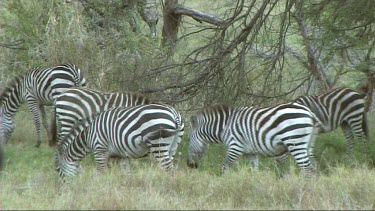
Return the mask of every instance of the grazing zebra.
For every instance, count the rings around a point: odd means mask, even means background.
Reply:
[[[44,106],[48,106],[52,105],[54,99],[68,88],[78,86],[86,86],[86,81],[80,69],[72,64],[63,64],[57,66],[46,68],[36,67],[29,71],[23,76],[15,77],[8,85],[0,96],[0,107],[3,108],[1,113],[3,130],[4,134],[4,140],[0,141],[1,143],[6,143],[10,137],[14,129],[14,116],[21,104],[26,101],[30,111],[32,113],[37,135],[37,142],[36,147],[39,147],[41,143],[40,126],[40,115],[42,118],[42,122],[47,131],[49,140],[51,139],[45,114]]]
[[[322,123],[319,133],[324,133],[332,131],[340,126],[344,133],[347,143],[347,153],[349,156],[352,152],[354,143],[354,133],[360,140],[364,139],[368,140],[369,136],[366,113],[365,110],[365,95],[348,88],[338,88],[327,93],[317,96],[302,96],[296,99],[295,102],[306,106],[313,112]]]
[[[223,133],[227,126],[229,117],[236,109],[232,107],[225,105],[215,105],[213,106],[209,106],[190,118],[190,120],[192,127],[190,135],[190,140],[200,140],[199,144],[193,144],[198,142],[190,142],[190,149],[198,153],[190,154],[197,157],[188,159],[190,160],[200,160],[204,154],[208,147],[208,144],[224,143]],[[258,157],[250,155],[246,158],[248,158],[254,170],[258,170]],[[198,168],[198,162],[190,162],[191,167]],[[193,149],[197,147],[199,149]]]
[[[5,139],[2,137],[4,136],[2,124],[0,124],[0,172],[3,170],[4,166],[4,160],[5,158],[3,148],[3,142],[2,144],[1,140]],[[2,113],[3,113],[1,106],[0,109],[0,122],[2,122],[3,117]]]
[[[100,112],[116,107],[126,107],[146,104],[150,104],[151,100],[139,94],[129,92],[123,93],[104,93],[80,87],[69,89],[57,97],[54,103],[55,118],[52,122],[52,140],[49,146],[53,146],[60,142],[66,134],[68,134],[77,121],[88,119],[90,121]]]
[[[258,165],[257,156],[260,155],[283,160],[289,152],[292,155],[304,174],[309,175],[315,168],[315,162],[313,156],[313,147],[315,139],[315,135],[319,122],[311,111],[304,106],[296,103],[289,103],[266,108],[242,107],[234,110],[226,121],[225,129],[221,133],[221,138],[214,141],[208,139],[205,130],[215,131],[220,129],[213,126],[217,124],[215,118],[208,118],[203,116],[214,116],[219,117],[223,116],[218,109],[209,109],[204,111],[191,119],[191,126],[188,159],[187,163],[189,167],[195,168],[204,151],[209,143],[224,143],[227,148],[227,153],[221,169],[222,174],[229,166],[242,155],[248,156],[256,169]]]
[[[93,151],[98,172],[103,171],[106,167],[109,156],[119,156],[128,159],[134,159],[143,157],[151,153],[164,169],[169,170],[172,166],[172,161],[184,132],[184,124],[180,114],[173,108],[167,105],[157,104],[148,104],[124,108],[115,108],[104,111],[94,118],[93,122],[83,121],[78,123],[74,128],[57,146],[56,157],[56,167],[60,177],[71,176],[76,175],[79,171],[79,162],[88,153]]]

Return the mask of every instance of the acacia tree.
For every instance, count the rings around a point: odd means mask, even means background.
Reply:
[[[16,47],[29,49],[24,54],[35,64],[54,63],[58,61],[66,61],[78,63],[93,76],[93,85],[98,77],[106,80],[108,85],[100,88],[104,90],[112,89],[119,90],[138,91],[149,94],[162,101],[173,104],[183,102],[199,108],[207,104],[220,103],[265,105],[289,100],[300,94],[322,92],[339,85],[352,86],[353,79],[341,79],[363,76],[368,82],[360,89],[368,92],[371,99],[374,81],[374,71],[372,66],[374,41],[373,28],[374,18],[372,14],[374,7],[369,0],[346,0],[344,5],[340,0],[272,0],[260,1],[252,0],[196,1],[189,7],[176,0],[160,0],[163,16],[162,48],[153,40],[125,28],[126,18],[116,5],[124,5],[122,0],[112,1],[110,5],[101,1],[90,1],[90,5],[83,5],[86,1],[74,1],[74,4],[64,4],[58,1],[20,1],[11,0],[3,7],[16,14],[18,20],[6,27],[14,30],[14,34],[2,31],[9,39],[3,39],[0,48],[7,49]],[[17,50],[11,50],[15,53],[2,60],[12,63],[17,60]],[[98,17],[104,18],[105,28],[97,27],[94,23],[100,24]],[[34,20],[43,18],[39,25],[30,26],[30,20]],[[35,6],[38,10],[33,11],[24,4]],[[93,15],[95,11],[104,14],[97,16]],[[105,83],[96,82],[97,86]],[[40,17],[37,14],[48,14]],[[8,24],[12,21],[1,21]],[[198,10],[205,7],[204,12]],[[371,100],[367,107],[371,108]]]
[[[375,79],[374,60],[374,55],[373,51],[375,44],[374,30],[375,22],[375,17],[373,13],[375,6],[371,0],[346,0],[345,2],[336,0],[332,1],[326,0],[309,1],[303,6],[306,13],[306,19],[311,25],[317,35],[314,40],[314,44],[317,49],[316,55],[319,55],[318,59],[325,63],[324,71],[335,69],[337,70],[333,86],[341,75],[350,72],[364,76],[357,90],[367,93],[366,111],[372,110],[374,101],[374,83]]]
[[[233,3],[226,3],[226,10],[217,16],[207,14],[179,5],[177,0],[166,0],[164,8],[163,44],[169,46],[170,52],[174,52],[178,41],[177,36],[183,14],[201,22],[209,23],[191,34],[202,33],[210,31],[210,36],[205,43],[185,55],[183,62],[178,65],[185,70],[181,76],[187,79],[177,84],[161,87],[157,89],[151,87],[144,92],[157,92],[171,89],[178,90],[175,96],[181,96],[185,98],[189,96],[198,96],[209,104],[213,102],[234,102],[243,98],[247,102],[255,101],[260,104],[265,100],[271,103],[270,99],[279,100],[288,93],[293,93],[302,83],[298,84],[294,87],[283,86],[283,78],[292,76],[291,81],[295,80],[294,74],[284,70],[285,60],[285,51],[287,32],[291,23],[289,16],[295,1],[248,1],[240,0]],[[308,79],[307,74],[300,79],[304,82]],[[181,36],[186,38],[190,34]]]
[[[373,18],[370,11],[375,8],[365,6],[370,4],[368,0],[354,1],[345,1],[349,4],[344,4],[340,1],[297,1],[293,0],[279,1],[249,1],[239,0],[234,2],[223,14],[211,15],[178,4],[178,0],[166,0],[164,6],[163,44],[169,47],[171,53],[175,52],[178,47],[178,32],[183,16],[189,16],[200,23],[204,22],[210,24],[193,33],[201,33],[209,29],[213,32],[208,42],[186,55],[185,62],[180,64],[189,74],[189,80],[184,80],[178,84],[152,89],[157,92],[169,89],[178,89],[177,96],[195,96],[201,94],[210,86],[210,96],[204,96],[208,103],[214,101],[218,102],[223,101],[234,102],[239,99],[250,98],[260,104],[271,99],[278,101],[283,100],[286,95],[291,94],[302,86],[313,82],[321,93],[339,85],[342,75],[352,72],[366,75],[368,82],[365,86],[369,96],[368,108],[371,108],[374,75],[371,66],[372,51],[374,44],[374,40],[371,35],[372,31]],[[365,7],[369,10],[364,17],[360,11]],[[223,93],[229,93],[229,100],[221,97]],[[301,71],[293,70],[291,74],[288,68],[297,68]],[[150,88],[145,92],[153,92]],[[185,37],[190,35],[181,35]]]

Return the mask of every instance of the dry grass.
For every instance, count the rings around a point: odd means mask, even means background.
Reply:
[[[53,169],[52,150],[45,147],[41,149],[34,149],[31,144],[11,144],[7,146],[8,154],[16,155],[16,151],[20,152],[17,163],[13,162],[8,163],[1,180],[1,209],[8,209],[319,209],[373,209],[375,204],[375,172],[362,166],[354,168],[335,167],[329,176],[322,175],[312,179],[305,179],[293,173],[288,173],[283,179],[277,179],[272,171],[266,170],[258,172],[251,172],[245,164],[223,176],[219,176],[207,170],[191,170],[184,166],[180,165],[174,171],[167,173],[156,166],[151,166],[147,159],[132,162],[132,173],[123,173],[118,165],[112,165],[103,175],[98,175],[94,170],[92,159],[87,158],[83,165],[83,173],[67,183],[60,191],[57,187],[57,174]],[[13,156],[8,160],[14,160]]]

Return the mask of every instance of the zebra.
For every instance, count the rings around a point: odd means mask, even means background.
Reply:
[[[24,75],[15,77],[7,86],[0,96],[0,106],[2,109],[0,116],[2,116],[3,138],[5,140],[0,141],[2,143],[7,143],[7,142],[15,128],[14,123],[14,116],[21,104],[26,101],[30,111],[31,111],[36,129],[37,139],[36,147],[39,147],[41,143],[40,126],[40,117],[42,117],[42,122],[47,131],[49,141],[51,137],[46,119],[44,106],[48,106],[52,105],[54,99],[68,88],[78,86],[86,86],[86,80],[81,70],[74,65],[69,63],[46,68],[38,67],[33,68]]]
[[[315,168],[315,160],[313,156],[313,148],[316,134],[320,123],[313,113],[305,106],[295,103],[287,103],[271,107],[260,108],[250,107],[239,107],[234,109],[229,116],[224,115],[226,119],[225,123],[217,123],[219,118],[223,117],[223,111],[219,109],[207,109],[195,116],[191,116],[191,124],[189,146],[187,165],[192,168],[196,168],[198,162],[207,148],[208,144],[215,143],[222,143],[226,145],[227,149],[226,156],[221,168],[221,174],[223,174],[239,156],[244,155],[249,158],[255,169],[258,169],[258,155],[274,158],[282,162],[289,153],[292,155],[304,174],[308,177]],[[220,134],[220,139],[214,139],[208,138],[206,132]],[[221,128],[215,127],[222,124]]]
[[[4,163],[5,157],[3,149],[3,143],[0,142],[0,173],[1,173],[4,167]],[[2,127],[3,129],[2,124],[0,124],[0,141],[4,140],[3,139],[3,137],[2,137],[4,134],[2,129]],[[0,114],[0,122],[2,122],[2,117]],[[0,113],[2,113],[2,109],[3,110],[0,106]]]
[[[140,158],[151,154],[165,170],[170,170],[173,166],[172,161],[184,132],[184,123],[179,112],[170,106],[163,104],[148,104],[138,106],[113,108],[100,113],[90,122],[86,120],[77,123],[74,128],[61,142],[57,144],[57,148],[55,156],[56,168],[60,177],[61,178],[74,176],[79,173],[80,160],[84,158],[87,153],[94,152],[97,172],[102,172],[106,167],[108,158],[113,155],[122,157],[127,160]]]
[[[354,135],[361,140],[369,140],[369,133],[365,108],[365,94],[361,94],[352,89],[346,88],[337,88],[329,92],[316,96],[301,96],[294,100],[296,102],[306,106],[313,112],[322,123],[321,127],[319,129],[319,133],[326,133],[334,130],[339,127],[343,130],[347,143],[347,154],[351,155],[354,144]]]
[[[81,87],[75,87],[77,88],[72,88],[61,94],[54,100],[54,107],[55,119],[52,120],[51,126],[52,136],[53,138],[49,146],[54,146],[62,140],[65,135],[69,133],[77,121],[85,120],[86,119],[90,121],[100,112],[104,111],[110,108],[119,107],[126,107],[153,103],[152,100],[139,94],[130,92],[118,93],[105,93]]]
[[[205,108],[194,116],[190,116],[190,122],[192,126],[190,136],[190,140],[201,140],[198,142],[190,142],[190,150],[197,152],[193,154],[194,158],[189,158],[190,161],[196,160],[200,160],[208,148],[208,143],[217,144],[224,143],[223,133],[227,126],[229,117],[237,109],[231,106],[225,105],[218,104],[220,105],[215,105],[209,106]],[[254,170],[258,170],[258,157],[252,155],[247,157],[250,163]],[[198,162],[188,162],[188,166],[189,165],[194,168],[198,168]]]

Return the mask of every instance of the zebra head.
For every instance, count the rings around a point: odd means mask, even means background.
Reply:
[[[199,138],[197,127],[197,120],[196,116],[192,116],[190,119],[191,125],[190,133],[189,148],[188,152],[187,165],[191,168],[198,168],[198,163],[201,158],[208,147],[208,144]]]
[[[79,162],[77,162],[73,160],[67,158],[67,156],[64,156],[65,151],[66,153],[66,147],[62,144],[57,146],[57,149],[55,153],[55,167],[60,177],[60,178],[64,179],[66,177],[71,177],[77,175],[80,171],[80,167]]]

